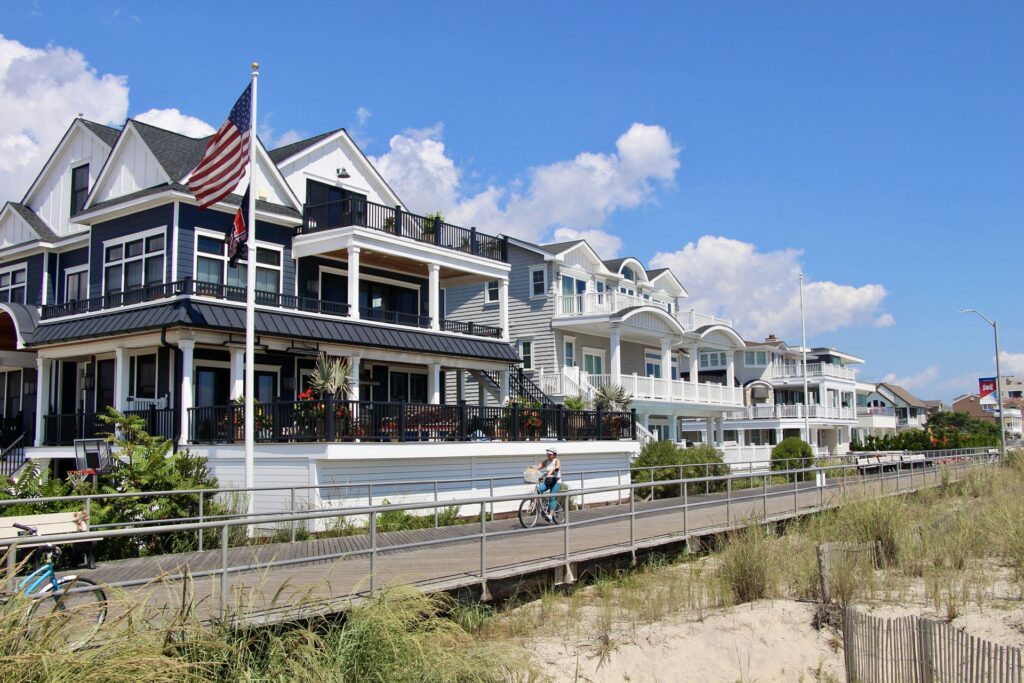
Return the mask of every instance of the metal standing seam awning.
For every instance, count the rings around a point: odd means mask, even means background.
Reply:
[[[341,319],[337,320],[256,309],[256,334],[260,335],[449,356],[455,356],[511,363],[520,362],[519,355],[509,342],[479,339],[467,336],[381,326]],[[43,323],[36,328],[31,344],[36,346],[172,327],[188,327],[244,333],[245,308],[187,300],[104,314]]]

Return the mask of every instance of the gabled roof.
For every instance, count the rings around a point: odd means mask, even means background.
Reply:
[[[565,252],[586,241],[578,238],[577,240],[568,241],[543,245],[535,245],[539,248],[553,255],[557,255]]]
[[[191,194],[186,185],[176,182],[171,183],[163,183],[94,204],[76,215],[90,213],[95,210],[107,208],[164,192],[173,191]],[[256,203],[257,210],[267,213],[273,213],[301,220],[301,213],[294,208],[262,200],[257,198]],[[233,206],[241,206],[242,195],[232,194],[224,198],[221,202]]]
[[[885,387],[891,393],[909,406],[916,408],[927,408],[925,402],[918,398],[902,387],[898,385],[887,383],[880,383],[878,387]]]
[[[197,139],[131,119],[130,122],[135,128],[160,165],[172,181],[178,181],[191,171],[199,162],[211,136]]]
[[[108,147],[112,147],[120,134],[120,130],[112,127],[84,119],[80,119],[81,123],[103,141]]]
[[[275,164],[279,164],[287,159],[333,135],[339,131],[345,129],[339,128],[315,136],[273,149],[268,152],[271,159]]]
[[[50,228],[34,211],[27,206],[23,204],[15,202],[8,202],[8,204],[32,229],[38,235],[41,240],[49,242],[57,241],[61,238],[54,232]]]

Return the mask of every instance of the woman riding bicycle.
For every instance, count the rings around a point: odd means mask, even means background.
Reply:
[[[560,480],[561,476],[560,465],[560,461],[556,449],[550,448],[546,450],[545,460],[540,463],[537,467],[543,475],[543,479],[537,484],[537,493],[543,493],[547,492],[556,493],[560,490]],[[553,495],[549,501],[549,509],[543,512],[544,520],[550,523],[553,521],[552,514],[556,509],[557,503],[557,498]]]

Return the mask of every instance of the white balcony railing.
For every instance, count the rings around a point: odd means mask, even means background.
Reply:
[[[820,363],[807,363],[807,377],[830,377],[842,379],[855,379],[855,373],[853,369],[837,365]],[[802,378],[803,374],[802,364],[785,365],[779,364],[772,365],[769,371],[769,377],[775,379]]]
[[[634,375],[621,375],[619,383],[634,399],[705,404],[721,406],[741,406],[743,401],[743,389],[709,382],[697,384],[681,380],[664,379]],[[612,384],[611,374],[589,374],[584,377],[585,381],[596,388]]]
[[[895,417],[895,409],[890,406],[859,406],[857,409],[857,416],[870,416],[891,417]]]
[[[556,295],[555,316],[560,318],[610,314],[626,309],[641,306],[650,306],[669,311],[671,307],[668,303],[613,291],[604,292],[587,292],[575,295]],[[731,320],[719,318],[715,316],[690,310],[676,310],[671,313],[680,323],[684,329],[688,331],[714,324],[719,324],[732,327]]]
[[[802,404],[792,405],[775,404],[777,405],[764,405],[748,406],[742,410],[736,411],[728,415],[726,419],[735,420],[756,420],[763,419],[767,420],[790,419],[803,419],[805,408]],[[856,408],[815,405],[806,406],[808,416],[813,419],[857,420]]]

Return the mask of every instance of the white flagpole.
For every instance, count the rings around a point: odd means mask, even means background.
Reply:
[[[254,340],[255,334],[256,242],[256,218],[255,203],[257,190],[255,186],[257,134],[257,85],[259,63],[252,62],[250,135],[249,186],[249,193],[246,249],[247,258],[246,314],[244,416],[244,475],[247,492],[247,511],[249,515],[254,514],[254,474],[255,380],[254,376],[255,360]],[[247,533],[252,529],[247,526]]]
[[[802,367],[804,398],[803,413],[804,411],[804,438],[807,443],[812,445],[816,452],[816,445],[811,444],[811,438],[809,427],[809,409],[810,403],[807,370],[807,344],[806,329],[804,307],[804,275],[800,271],[799,276],[800,310],[801,316],[801,329]]]

